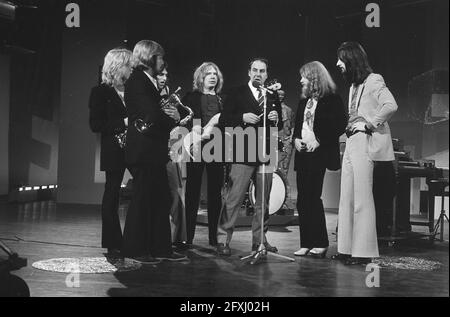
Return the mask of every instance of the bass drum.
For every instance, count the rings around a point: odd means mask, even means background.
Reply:
[[[271,215],[279,211],[283,206],[286,200],[287,196],[287,191],[286,184],[283,178],[280,173],[277,171],[273,173],[272,186],[270,194],[269,203],[269,214]],[[256,204],[255,191],[255,185],[253,179],[252,179],[249,186],[248,192],[251,205],[255,208]]]

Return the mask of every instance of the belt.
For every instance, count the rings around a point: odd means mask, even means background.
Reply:
[[[372,135],[372,132],[371,131],[366,129],[367,130],[346,130],[346,132],[345,132],[348,138],[349,138],[354,135],[358,133],[364,133],[368,135]]]

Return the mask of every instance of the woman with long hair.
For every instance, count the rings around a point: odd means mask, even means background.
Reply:
[[[342,99],[336,92],[336,86],[329,73],[322,63],[315,61],[303,66],[300,70],[302,89],[302,98],[299,105],[295,122],[295,128],[293,138],[296,150],[294,169],[297,173],[297,186],[298,190],[297,207],[299,216],[300,236],[300,249],[293,254],[300,256],[305,256],[309,254],[318,257],[325,257],[329,244],[323,205],[321,197],[324,177],[326,169],[333,170],[338,170],[340,166],[339,137],[345,130],[346,122],[346,116]]]

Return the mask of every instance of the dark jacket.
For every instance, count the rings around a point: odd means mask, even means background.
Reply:
[[[101,133],[101,145],[100,168],[102,171],[109,170],[115,170],[125,168],[124,151],[119,146],[117,141],[114,136],[126,130],[124,120],[127,116],[126,109],[114,88],[104,84],[100,85],[92,88],[89,100],[89,124],[92,131],[96,133]]]
[[[127,111],[129,124],[127,136],[127,141],[125,149],[125,159],[127,164],[131,166],[135,165],[150,164],[165,164],[168,160],[168,143],[170,130],[175,127],[175,122],[162,111],[160,105],[161,96],[151,81],[141,68],[136,68],[127,81],[125,85],[125,102],[127,106]],[[134,123],[138,118],[153,124],[146,133],[140,133],[135,127]]]
[[[250,128],[254,129],[255,133],[260,132],[258,128],[263,127],[263,120],[260,120],[256,125],[246,124],[243,120],[243,114],[250,112],[259,115],[263,112],[254,96],[248,85],[247,85],[240,86],[231,90],[224,103],[223,110],[219,122],[219,126],[226,132],[226,128],[235,128],[240,127],[243,129]],[[244,147],[243,160],[240,160],[237,156],[237,151],[242,151],[242,149],[237,148],[236,138],[234,136],[233,143],[234,145],[232,162],[228,161],[226,162],[235,163],[240,163],[248,165],[260,165],[261,163],[258,158],[258,144],[261,142],[256,142],[254,147],[250,145],[247,138],[245,138]],[[266,113],[268,114],[273,110],[277,111],[279,119],[278,121],[277,130],[281,130],[283,126],[282,117],[281,104],[276,93],[272,95],[267,93],[267,106]],[[269,153],[270,127],[273,127],[273,122],[266,118],[267,129],[266,132],[266,139],[267,153]],[[256,149],[256,153],[252,153],[254,149]],[[277,145],[277,141],[275,138],[275,145]],[[256,158],[256,162],[251,158]]]
[[[314,165],[320,168],[326,168],[330,170],[337,170],[341,168],[340,157],[339,136],[344,133],[347,123],[347,113],[343,102],[341,98],[338,94],[329,94],[318,101],[315,112],[314,125],[313,130],[317,140],[321,144],[315,152],[311,153],[300,152],[296,151],[294,165],[294,169],[297,170],[302,166],[304,158],[309,155],[314,155]],[[293,141],[297,138],[301,139],[301,134],[305,108],[308,100],[304,99],[300,101],[297,111]]]

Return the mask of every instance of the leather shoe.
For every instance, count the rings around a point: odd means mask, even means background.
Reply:
[[[351,255],[338,253],[332,256],[331,257],[332,260],[346,261],[347,259],[351,258]]]
[[[308,253],[312,256],[318,258],[325,258],[326,254],[328,249],[326,248],[314,248]]]
[[[265,242],[264,245],[267,251],[270,252],[274,253],[278,253],[278,251],[277,247],[271,245],[267,242]]]
[[[173,251],[177,252],[184,251],[188,250],[190,246],[188,244],[181,242],[176,242],[172,244],[172,247]]]
[[[344,263],[346,265],[364,265],[368,264],[372,262],[372,260],[373,259],[369,258],[353,257],[349,257],[351,258],[346,259]]]
[[[229,246],[230,245],[220,243],[216,245],[218,246],[217,247],[216,251],[219,256],[230,256],[231,254],[231,250]]]
[[[302,248],[297,251],[293,253],[295,254],[293,255],[298,256],[307,256],[310,251],[310,249],[306,248]]]
[[[264,245],[266,251],[274,253],[278,253],[278,249],[274,246],[271,245],[267,242],[265,242]],[[259,245],[257,244],[253,244],[252,247],[252,251],[258,251],[259,247]]]

